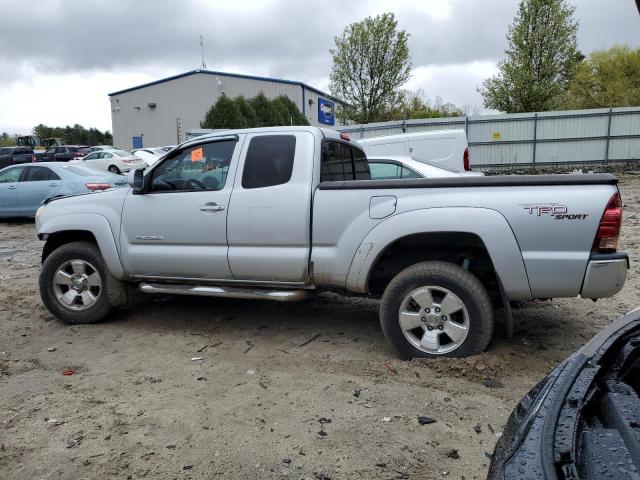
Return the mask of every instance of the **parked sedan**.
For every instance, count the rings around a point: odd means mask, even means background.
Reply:
[[[82,158],[90,152],[90,147],[77,145],[67,145],[63,146],[57,146],[47,149],[44,153],[37,155],[37,160],[43,162],[52,162],[69,161],[75,159]]]
[[[377,156],[368,158],[372,180],[382,180],[420,178],[438,178],[468,176],[483,176],[483,172],[461,172],[450,169],[441,165],[436,165],[429,162],[408,156],[390,156],[380,157]]]
[[[33,216],[43,200],[56,196],[92,192],[126,186],[126,179],[121,176],[106,172],[101,172],[78,165],[62,162],[52,162],[45,164],[25,164],[10,166],[0,170],[0,217],[22,217]]]
[[[71,162],[75,164],[81,164],[87,167],[111,172],[117,174],[140,168],[146,168],[147,165],[144,160],[135,156],[130,153],[123,150],[105,150],[93,152],[81,159]]]

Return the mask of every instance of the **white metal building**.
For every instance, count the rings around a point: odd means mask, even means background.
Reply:
[[[154,146],[180,143],[185,140],[187,130],[200,128],[200,123],[211,106],[224,94],[231,99],[241,95],[248,99],[262,92],[269,99],[285,94],[296,104],[306,117],[311,125],[320,126],[328,126],[339,125],[335,116],[335,108],[339,100],[302,82],[204,70],[195,70],[167,78],[115,92],[109,94],[111,108],[113,140],[114,145],[128,150],[145,146]]]

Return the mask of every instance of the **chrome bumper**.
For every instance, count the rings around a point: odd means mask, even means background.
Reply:
[[[611,297],[620,291],[624,285],[629,267],[629,260],[626,253],[613,253],[611,254],[604,254],[592,255],[589,261],[583,283],[581,293],[581,297],[595,299],[600,298]]]

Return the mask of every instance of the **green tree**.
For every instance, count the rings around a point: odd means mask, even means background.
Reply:
[[[402,101],[398,108],[391,113],[390,119],[394,120],[451,117],[463,116],[463,112],[457,107],[449,102],[443,102],[440,97],[436,97],[434,103],[430,100],[422,89],[414,91],[407,90],[403,92]]]
[[[238,106],[234,101],[223,94],[213,106],[209,110],[206,114],[204,119],[201,123],[201,128],[220,129],[236,129],[245,128],[246,123]]]
[[[335,38],[335,48],[330,50],[333,62],[330,78],[331,93],[346,102],[345,106],[339,108],[338,117],[359,123],[366,123],[387,120],[390,114],[399,107],[402,101],[401,87],[406,83],[410,76],[411,64],[409,56],[408,37],[406,31],[397,29],[397,22],[391,12],[373,17],[368,17],[345,28],[341,36]]]
[[[276,126],[289,125],[285,121],[284,117],[281,114],[275,107],[272,101],[271,101],[261,92],[249,101],[256,113],[258,120],[258,126]]]
[[[251,103],[246,100],[243,96],[238,96],[234,100],[244,119],[245,128],[253,128],[258,126],[258,118],[256,112]]]
[[[577,48],[576,35],[578,25],[574,17],[575,7],[568,4],[567,0],[521,0],[513,23],[509,28],[507,38],[509,46],[506,52],[506,59],[498,63],[499,73],[495,76],[484,81],[479,91],[483,95],[485,107],[510,113],[552,110],[562,107],[566,102],[568,86],[582,57]]]
[[[568,107],[578,109],[589,108],[612,107],[635,106],[640,105],[640,48],[632,49],[627,46],[617,45],[607,50],[593,51],[589,56],[579,67],[570,85]]]
[[[272,100],[275,107],[280,113],[284,120],[286,125],[309,125],[307,118],[302,113],[293,101],[285,95],[281,95]]]

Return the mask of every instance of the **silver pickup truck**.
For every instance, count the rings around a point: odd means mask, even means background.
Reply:
[[[115,306],[124,305],[134,289],[145,293],[178,294],[294,301],[326,289],[380,297],[380,321],[386,338],[401,357],[466,356],[484,351],[494,332],[494,308],[508,308],[511,300],[580,296],[592,299],[614,295],[624,286],[629,258],[617,250],[622,213],[616,178],[610,175],[551,175],[392,180],[371,180],[365,154],[347,135],[312,127],[281,127],[233,131],[209,135],[182,144],[146,171],[130,172],[128,188],[50,200],[36,214],[38,237],[44,241],[40,289],[43,302],[54,315],[70,324],[101,321]]]

